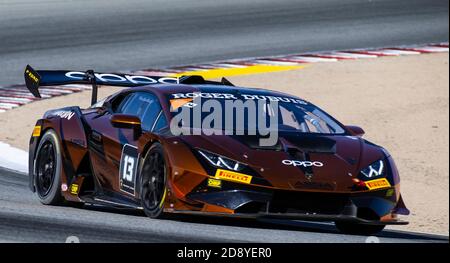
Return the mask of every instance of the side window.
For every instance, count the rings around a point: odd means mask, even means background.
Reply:
[[[289,110],[282,106],[279,106],[279,109],[281,117],[282,122],[280,123],[290,128],[292,128],[298,130],[301,128],[293,112]]]
[[[158,115],[161,110],[158,100],[155,96],[149,93],[145,92],[136,92],[131,98],[125,100],[123,106],[119,107],[120,112],[126,114],[138,116],[141,120],[143,130],[150,131]]]
[[[111,103],[111,107],[113,112],[118,113],[122,113],[122,110],[131,99],[134,95],[134,93],[130,93],[126,94],[121,94],[116,97],[116,99],[115,97]]]
[[[160,130],[166,126],[167,126],[167,121],[164,115],[165,114],[161,114],[157,121],[153,130],[154,131],[156,132]]]

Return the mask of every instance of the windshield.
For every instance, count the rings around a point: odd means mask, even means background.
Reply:
[[[169,97],[169,102],[173,119],[178,116],[177,122],[179,127],[220,129],[234,132],[239,131],[245,131],[256,129],[262,125],[268,129],[272,130],[304,133],[327,134],[342,134],[346,132],[334,119],[317,107],[300,99],[291,97],[279,97],[248,94],[227,94],[199,93],[193,93],[189,94],[171,94]],[[197,94],[208,94],[203,96]]]

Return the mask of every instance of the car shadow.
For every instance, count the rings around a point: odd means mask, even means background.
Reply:
[[[164,218],[167,220],[189,223],[238,227],[243,227],[257,229],[266,229],[281,230],[298,231],[316,233],[341,234],[332,222],[313,222],[294,220],[272,219],[256,219],[239,218],[197,215],[179,214],[169,214]],[[396,230],[391,230],[387,229],[373,236],[381,238],[390,238],[410,240],[421,240],[441,242],[448,242],[450,237],[439,235],[411,232]],[[86,205],[83,209],[137,216],[145,217],[146,215],[141,210],[129,209],[120,209],[94,205]]]
[[[436,241],[440,242],[445,241],[449,242],[449,237],[447,236],[433,234],[410,232],[406,231],[385,229],[381,232],[377,234],[373,235],[374,236],[382,238],[409,239],[407,240],[421,240]],[[270,220],[270,224],[285,225],[291,227],[290,230],[300,229],[298,228],[308,229],[315,232],[319,229],[327,233],[340,233],[334,225],[333,223],[322,223],[302,221],[292,220]]]

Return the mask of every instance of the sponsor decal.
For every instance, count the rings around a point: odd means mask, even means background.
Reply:
[[[170,101],[171,109],[174,110],[178,109],[179,107],[183,106],[188,103],[190,103],[194,100],[191,98],[183,98],[179,99],[171,99]]]
[[[26,72],[25,72],[31,80],[32,80],[37,83],[39,82],[39,81],[38,77],[33,74],[30,70],[26,69]]]
[[[129,144],[125,144],[122,150],[119,172],[119,186],[120,190],[134,196],[135,194],[136,179],[138,162],[138,156],[139,156],[137,148]]]
[[[250,184],[251,180],[252,180],[252,176],[240,173],[234,172],[227,170],[217,169],[215,176],[216,179],[220,179],[230,181],[242,183]]]
[[[198,104],[191,102],[189,102],[185,104],[184,103],[183,107],[192,108],[193,108],[198,105]]]
[[[217,179],[209,178],[207,182],[208,187],[219,188],[221,188],[222,184],[222,181]]]
[[[40,125],[36,125],[33,130],[32,137],[39,137],[41,133],[41,127]]]
[[[273,96],[263,95],[244,94],[240,95],[246,100],[265,100],[273,102],[285,102],[297,104],[307,105],[308,104],[304,101],[300,99],[288,97]]]
[[[74,195],[77,195],[79,190],[79,185],[77,184],[71,184],[70,187],[70,193]]]
[[[193,92],[191,93],[180,93],[172,94],[172,97],[175,99],[184,99],[191,98],[189,99],[200,98],[221,99],[232,99],[236,100],[237,98],[234,94],[222,93],[211,93],[197,92]]]
[[[123,83],[144,84],[142,85],[149,84],[154,84],[161,83],[174,84],[178,82],[178,78],[164,77],[154,77],[134,75],[122,75],[107,73],[95,73],[96,80],[100,82],[109,83],[107,82],[114,83]],[[65,76],[72,79],[81,80],[85,79],[85,72],[72,71],[65,73]]]
[[[383,188],[389,187],[391,186],[389,182],[386,178],[380,178],[382,179],[378,179],[364,182],[369,190],[373,190]]]
[[[180,93],[172,94],[173,99],[188,99],[188,98],[192,99],[196,98],[209,99],[217,99],[236,100],[240,99],[244,101],[247,100],[262,100],[272,102],[281,102],[292,103],[297,104],[308,105],[308,103],[301,99],[289,97],[273,96],[266,95],[244,94],[234,95],[236,94],[222,93],[217,93],[195,92],[189,93]]]
[[[72,111],[68,111],[60,110],[62,111],[58,111],[51,113],[51,116],[57,116],[63,119],[65,119],[70,120],[75,114],[76,113]]]
[[[284,160],[281,162],[285,165],[292,166],[298,167],[296,166],[309,167],[322,167],[325,165],[321,162],[317,161],[308,161],[290,160]]]

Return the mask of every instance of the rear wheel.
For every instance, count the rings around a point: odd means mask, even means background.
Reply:
[[[48,130],[43,136],[38,146],[37,152],[34,164],[34,166],[36,193],[41,203],[48,205],[60,205],[63,201],[60,188],[61,182],[61,154],[59,140],[56,134],[53,130]]]
[[[160,218],[163,214],[165,195],[166,197],[166,187],[167,175],[163,149],[160,143],[154,143],[149,150],[144,159],[140,174],[141,176],[141,186],[140,197],[142,206],[146,215],[152,218]]]
[[[339,231],[346,234],[365,235],[372,235],[381,232],[385,227],[385,225],[373,225],[361,224],[349,222],[335,222],[335,224]]]

